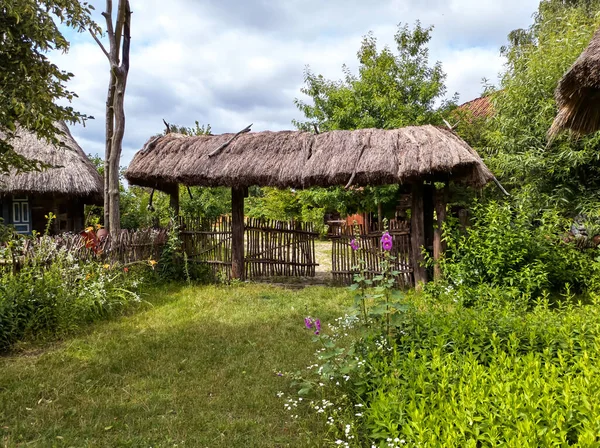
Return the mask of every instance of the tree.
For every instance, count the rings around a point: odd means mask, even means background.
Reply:
[[[131,10],[129,0],[119,0],[115,21],[113,25],[113,0],[106,0],[106,10],[102,13],[106,21],[106,32],[109,43],[109,50],[107,51],[95,31],[91,30],[92,35],[109,61],[110,67],[110,73],[106,107],[106,129],[104,183],[104,218],[105,226],[113,236],[119,235],[120,227],[120,209],[119,205],[120,193],[119,188],[120,160],[125,127],[124,98],[129,68]]]
[[[297,127],[304,130],[312,130],[315,125],[322,130],[344,129],[348,130],[373,127],[386,129],[433,123],[442,124],[441,111],[445,111],[451,103],[445,101],[440,109],[436,109],[436,102],[444,97],[446,90],[444,83],[445,75],[439,62],[430,67],[427,45],[431,38],[432,27],[425,28],[417,21],[413,29],[399,24],[395,39],[397,50],[395,55],[388,47],[378,51],[376,38],[370,33],[364,37],[360,48],[357,54],[359,63],[358,75],[353,74],[347,66],[343,66],[344,79],[336,81],[327,80],[321,75],[315,75],[308,67],[305,72],[305,86],[300,91],[312,99],[312,105],[296,98],[295,103],[309,121],[304,122],[294,121]]]
[[[53,144],[59,144],[59,132],[55,125],[57,121],[79,122],[89,118],[70,107],[58,104],[65,100],[69,102],[77,95],[66,88],[66,84],[73,75],[60,69],[47,58],[46,53],[52,50],[68,51],[69,43],[56,25],[58,21],[81,32],[87,29],[97,30],[96,26],[90,18],[91,6],[87,3],[74,0],[3,0],[0,7],[0,173],[7,173],[11,168],[19,171],[36,170],[44,167],[39,161],[26,159],[15,152],[9,141],[13,137],[18,126]]]
[[[565,133],[551,144],[547,142],[546,134],[556,114],[554,92],[559,80],[589,42],[594,32],[600,24],[600,2],[596,0],[573,1],[555,0],[541,1],[533,23],[528,29],[510,32],[508,45],[502,48],[502,53],[507,59],[507,65],[502,77],[500,88],[492,97],[495,113],[484,136],[481,152],[489,166],[516,198],[531,205],[533,214],[545,209],[556,208],[564,215],[571,216],[582,213],[592,216],[600,216],[597,205],[600,198],[600,166],[598,162],[598,146],[600,142],[600,133],[584,138],[576,139]]]
[[[400,24],[394,37],[397,53],[393,53],[388,47],[378,50],[376,38],[370,33],[365,36],[357,54],[359,63],[358,74],[353,74],[347,66],[343,66],[344,79],[336,81],[328,80],[321,75],[315,75],[308,67],[305,72],[305,86],[300,91],[312,99],[310,103],[296,98],[295,104],[303,113],[308,121],[293,121],[300,130],[311,131],[315,129],[323,131],[340,129],[349,130],[364,128],[379,128],[388,129],[414,125],[434,124],[443,125],[443,116],[449,112],[456,100],[443,100],[446,90],[444,82],[446,77],[440,62],[430,65],[428,47],[433,27],[422,27],[418,20],[413,28]],[[359,192],[345,191],[341,188],[319,189],[317,193],[310,196],[321,204],[337,204],[337,210],[343,213],[350,211],[378,211],[380,219],[384,211],[383,203],[396,200],[399,192],[398,185],[367,188]]]

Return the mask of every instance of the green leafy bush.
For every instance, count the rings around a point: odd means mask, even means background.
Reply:
[[[472,226],[465,232],[452,222],[445,226],[444,237],[448,246],[446,257],[440,262],[447,284],[447,292],[469,303],[483,300],[491,289],[493,298],[500,299],[504,296],[512,300],[519,299],[528,300],[541,296],[544,292],[559,293],[568,288],[579,293],[587,291],[593,282],[596,250],[579,250],[574,242],[570,242],[567,234],[568,222],[551,212],[547,212],[540,218],[533,218],[524,207],[492,202],[473,206]]]
[[[33,257],[22,260],[22,266],[17,269],[10,265],[3,268],[0,277],[0,351],[5,350],[19,340],[49,337],[54,337],[73,331],[90,322],[116,314],[142,301],[139,294],[143,279],[143,275],[148,268],[146,263],[124,265],[111,265],[93,261],[82,262],[77,260],[67,250],[57,247],[57,243],[51,238],[44,237],[37,241],[38,249]],[[12,253],[18,253],[18,246],[23,240],[17,240],[0,250],[0,259],[12,259]]]
[[[407,299],[405,311],[397,316],[393,341],[383,334],[356,332],[357,319],[347,318],[323,327],[329,338],[351,333],[362,335],[346,350],[351,356],[337,355],[330,350],[318,350],[318,363],[310,367],[316,394],[304,399],[329,425],[333,441],[341,446],[397,447],[414,446],[474,447],[479,446],[599,446],[598,417],[600,409],[600,303],[551,307],[548,301],[540,300],[529,312],[517,307],[465,307],[459,304],[441,303],[422,296],[414,295]]]

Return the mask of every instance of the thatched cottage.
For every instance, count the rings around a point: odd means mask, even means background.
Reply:
[[[600,30],[598,30],[587,47],[560,81],[555,92],[555,96],[559,111],[548,134],[553,137],[563,130],[569,129],[578,134],[588,134],[600,130]]]
[[[43,233],[47,222],[46,217],[50,211],[57,217],[51,229],[53,233],[82,230],[84,223],[84,204],[102,204],[102,180],[94,166],[73,138],[66,124],[60,123],[56,125],[64,134],[60,136],[61,146],[56,147],[23,130],[17,131],[17,137],[10,142],[18,153],[30,159],[39,160],[54,167],[38,172],[29,172],[17,174],[0,175],[0,216],[5,224],[13,225],[18,233],[29,234],[34,230]]]

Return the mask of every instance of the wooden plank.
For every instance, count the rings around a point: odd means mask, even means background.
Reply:
[[[438,263],[445,251],[445,243],[442,239],[442,227],[446,217],[446,207],[448,199],[448,185],[447,182],[442,190],[435,190],[436,227],[434,231],[433,250],[433,257],[435,262],[434,269],[434,278],[436,281],[442,279],[442,274],[441,269]]]

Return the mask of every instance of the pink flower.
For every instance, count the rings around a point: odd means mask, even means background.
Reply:
[[[359,243],[356,239],[352,239],[350,242],[350,244],[351,248],[355,251],[359,249],[360,247]]]
[[[312,319],[309,317],[305,317],[304,319],[305,325],[307,329],[311,329],[312,327]]]
[[[391,235],[387,231],[382,235],[381,239],[381,243],[382,249],[386,251],[390,251],[392,249],[393,245],[393,240]]]

